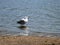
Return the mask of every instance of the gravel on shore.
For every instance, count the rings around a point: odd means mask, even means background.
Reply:
[[[31,36],[0,36],[0,45],[60,45],[60,38],[58,37],[43,37]]]

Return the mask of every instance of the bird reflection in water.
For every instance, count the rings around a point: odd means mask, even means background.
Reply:
[[[27,30],[30,29],[26,26],[19,26],[18,28],[22,30]]]
[[[18,28],[22,30],[24,32],[19,34],[22,34],[20,35],[28,36],[29,34],[29,30],[27,29],[30,29],[26,26],[19,26]]]

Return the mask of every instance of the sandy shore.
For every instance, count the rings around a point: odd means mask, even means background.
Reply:
[[[60,38],[56,37],[42,37],[30,36],[0,36],[0,45],[60,45]]]

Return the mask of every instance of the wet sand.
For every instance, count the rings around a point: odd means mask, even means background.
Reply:
[[[0,36],[0,45],[60,45],[60,38],[58,37],[42,37],[30,36]]]

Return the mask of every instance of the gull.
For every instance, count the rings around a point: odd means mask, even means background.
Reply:
[[[17,23],[23,25],[27,23],[28,21],[28,16],[25,16],[25,17],[18,21]]]

